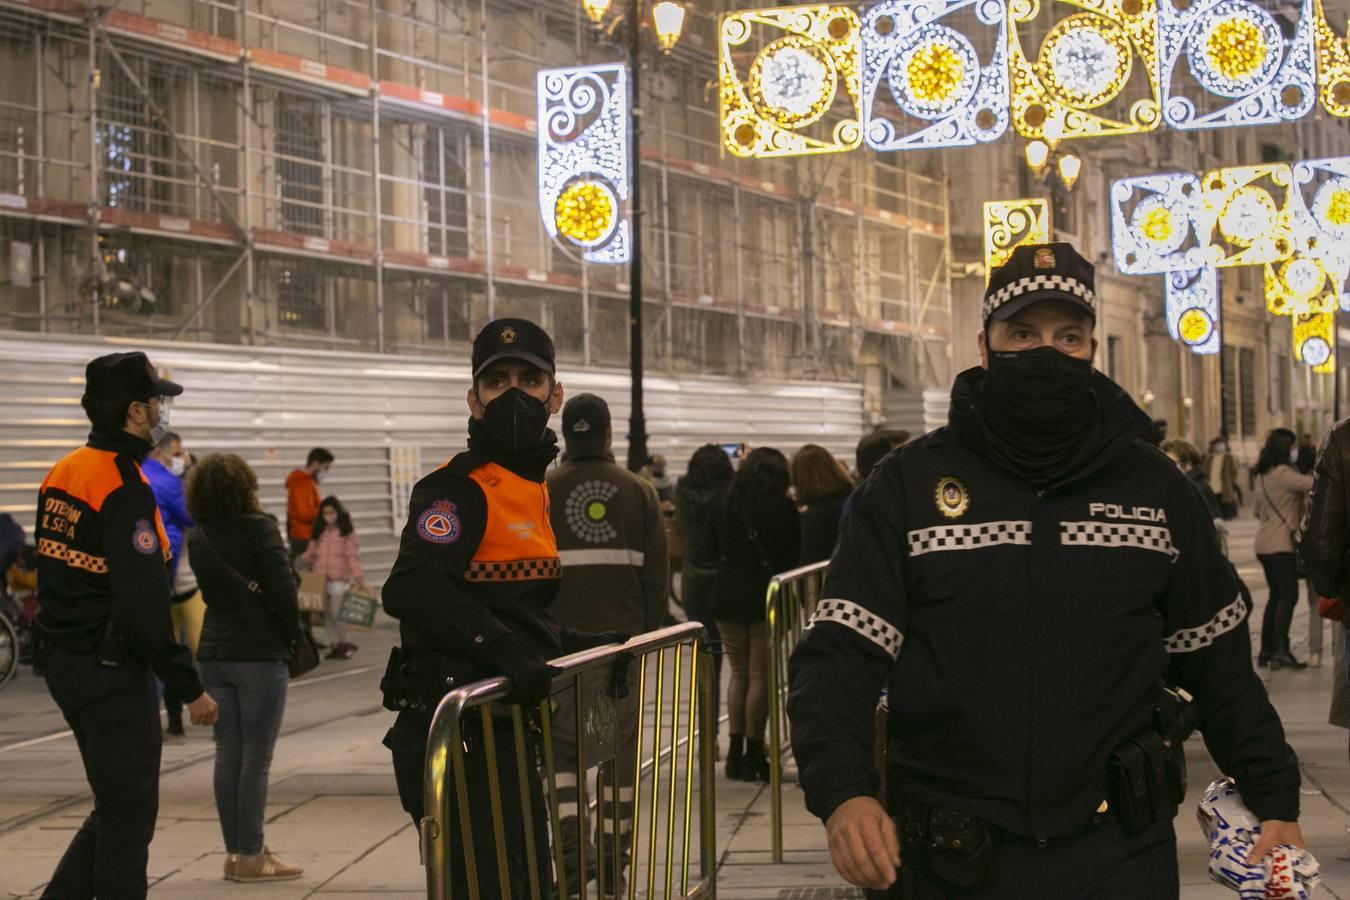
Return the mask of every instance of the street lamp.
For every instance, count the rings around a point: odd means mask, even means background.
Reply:
[[[635,472],[646,465],[648,456],[643,393],[643,344],[642,237],[643,217],[641,205],[641,111],[642,98],[640,87],[643,11],[643,0],[628,0],[628,7],[624,17],[626,26],[626,50],[631,87],[630,92],[630,199],[632,227],[630,266],[630,366],[631,396],[627,466]],[[659,49],[665,54],[670,53],[682,33],[685,16],[685,7],[673,0],[661,0],[652,6],[652,21]],[[581,0],[583,7],[599,33],[603,31],[601,24],[612,0]]]
[[[1047,133],[1047,140],[1034,140],[1028,143],[1024,150],[1025,160],[1029,170],[1034,177],[1044,182],[1047,178],[1052,160],[1066,191],[1072,191],[1081,173],[1083,163],[1081,158],[1071,151],[1057,152],[1055,148],[1058,141],[1050,139]]]

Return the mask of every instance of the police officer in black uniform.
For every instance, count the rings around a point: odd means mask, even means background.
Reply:
[[[1092,368],[1097,307],[1092,266],[1065,243],[1021,247],[992,275],[984,301],[980,367],[959,374],[953,387],[949,424],[893,452],[856,491],[846,511],[821,600],[790,663],[792,743],[809,809],[826,823],[832,861],[848,882],[881,891],[898,882],[905,898],[1163,898],[1179,896],[1173,819],[1184,779],[1184,717],[1196,713],[1208,750],[1264,825],[1253,855],[1258,859],[1277,843],[1305,844],[1298,826],[1300,773],[1277,716],[1252,668],[1246,614],[1233,573],[1219,552],[1212,521],[1191,482],[1150,443],[1151,422],[1120,387]],[[889,813],[876,799],[880,777],[873,764],[874,709],[884,686],[889,707],[886,788]]]
[[[398,557],[383,590],[384,609],[400,621],[401,648],[394,650],[383,686],[386,706],[401,712],[383,741],[391,751],[401,803],[416,823],[424,817],[423,777],[427,737],[436,705],[449,688],[500,675],[510,676],[513,689],[505,701],[532,708],[549,696],[553,677],[560,671],[547,661],[570,652],[628,640],[628,634],[576,632],[559,628],[551,611],[560,585],[561,565],[550,521],[546,471],[558,453],[556,436],[546,423],[563,405],[563,386],[556,380],[554,345],[542,328],[524,319],[498,319],[481,330],[473,344],[467,449],[421,480],[413,489]],[[497,728],[495,746],[506,825],[511,896],[530,896],[515,751],[509,725]],[[473,835],[481,896],[499,896],[496,856],[491,836],[487,768],[481,737],[470,722],[466,763],[473,820],[486,830]],[[527,762],[536,852],[536,872],[549,879],[547,813],[534,767]],[[441,824],[451,830],[454,889],[466,890],[457,821]]]
[[[139,465],[168,426],[168,399],[183,392],[179,385],[160,378],[143,353],[120,353],[99,357],[88,364],[82,404],[94,427],[87,444],[62,458],[47,475],[39,493],[36,536],[39,610],[35,627],[48,687],[76,738],[94,799],[94,809],[76,833],[42,896],[53,898],[145,898],[148,850],[155,828],[162,740],[155,675],[163,682],[166,697],[187,704],[192,721],[201,726],[215,721],[216,704],[203,692],[188,649],[174,642],[170,611],[169,548],[155,499]]]

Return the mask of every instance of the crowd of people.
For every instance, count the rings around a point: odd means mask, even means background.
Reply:
[[[677,480],[662,455],[634,474],[615,463],[609,404],[594,393],[564,397],[550,336],[526,319],[495,320],[473,342],[467,447],[416,484],[382,601],[400,629],[380,690],[396,718],[385,736],[402,806],[416,824],[423,816],[427,737],[436,703],[455,685],[503,674],[532,724],[540,703],[552,701],[564,892],[608,870],[610,893],[620,893],[632,850],[636,676],[620,655],[602,688],[616,697],[619,753],[601,773],[621,798],[600,816],[602,855],[579,824],[577,683],[555,691],[556,657],[624,641],[669,622],[673,564],[684,615],[703,624],[731,672],[724,699],[729,733],[726,778],[767,782],[768,640],[764,598],[774,575],[829,562],[825,591],[793,658],[789,713],[807,806],[826,822],[834,865],[857,886],[932,891],[960,876],[975,886],[1028,884],[1045,877],[1033,848],[1053,846],[1064,877],[1087,883],[1102,865],[1151,896],[1175,895],[1174,796],[1159,764],[1140,776],[1155,793],[1148,810],[1119,809],[1106,757],[1126,738],[1174,766],[1173,733],[1159,731],[1157,686],[1172,682],[1194,697],[1210,748],[1263,822],[1258,847],[1299,846],[1297,768],[1251,663],[1245,622],[1251,598],[1226,555],[1225,528],[1249,491],[1259,525],[1254,547],[1270,588],[1256,665],[1292,669],[1321,664],[1321,619],[1345,591],[1343,465],[1350,439],[1336,430],[1322,452],[1284,428],[1271,431],[1244,490],[1225,437],[1201,451],[1149,417],[1091,364],[1096,311],[1090,265],[1065,244],[1020,248],[992,281],[979,342],[983,364],[956,379],[950,425],[912,441],[904,431],[875,430],[858,442],[851,467],[817,443],[795,449],[708,444],[695,449]],[[168,424],[171,399],[183,393],[140,353],[115,353],[88,364],[84,406],[94,427],[88,443],[55,465],[38,494],[39,652],[50,690],[77,738],[96,803],[53,875],[48,896],[145,896],[147,851],[157,811],[161,701],[170,740],[183,734],[182,711],[215,731],[214,795],[226,853],[223,878],[243,882],[295,879],[304,873],[269,850],[263,830],[269,775],[292,677],[308,669],[320,624],[330,660],[355,653],[344,619],[349,593],[369,594],[353,517],[339,497],[321,489],[336,456],[319,446],[287,478],[284,524],[261,510],[257,472],[235,453],[194,458]],[[521,895],[534,871],[548,870],[548,810],[536,778],[503,783],[502,825],[517,837],[533,826],[537,859],[482,860],[479,890]],[[895,822],[953,825],[984,844],[987,856],[941,860]],[[889,811],[874,799],[875,700],[892,678],[887,778],[897,790]],[[1302,578],[1309,581],[1310,659],[1295,659],[1288,636]],[[483,754],[469,753],[466,803],[487,804]],[[497,765],[515,772],[517,746],[496,741]],[[1029,686],[1055,683],[1057,702],[1040,705]],[[1104,585],[1090,597],[1074,585]]]

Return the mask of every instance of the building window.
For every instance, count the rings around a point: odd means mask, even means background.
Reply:
[[[1245,436],[1255,435],[1257,429],[1256,416],[1256,379],[1255,350],[1243,347],[1238,349],[1239,403],[1241,418],[1241,433]]]
[[[277,293],[278,321],[281,326],[289,329],[322,331],[326,329],[326,317],[321,278],[304,263],[280,267],[277,278],[278,289]]]
[[[1120,380],[1121,353],[1123,344],[1121,337],[1112,335],[1107,337],[1107,353],[1106,364],[1108,377],[1119,384]]]
[[[276,137],[275,142],[277,193],[280,201],[281,223],[283,229],[303,234],[324,236],[323,137],[323,117],[318,103],[307,99],[279,96],[276,105]]]
[[[1223,367],[1222,390],[1225,403],[1223,404],[1224,412],[1223,431],[1234,438],[1240,437],[1241,433],[1238,428],[1237,395],[1238,374],[1236,370],[1236,355],[1233,348],[1226,346],[1221,349]]]

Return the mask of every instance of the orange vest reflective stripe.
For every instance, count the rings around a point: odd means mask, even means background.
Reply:
[[[550,503],[546,484],[525,479],[494,463],[488,462],[472,471],[469,477],[479,485],[486,498],[487,518],[482,539],[475,553],[466,576],[466,581],[491,582],[554,579],[561,577],[561,568],[556,541],[550,522]]]

